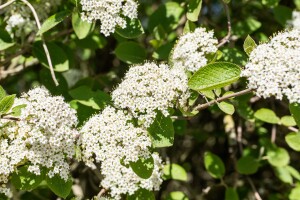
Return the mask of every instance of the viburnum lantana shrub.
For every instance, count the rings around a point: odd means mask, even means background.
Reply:
[[[0,1],[0,195],[0,199],[98,199],[131,200],[150,199],[174,200],[205,199],[209,200],[268,199],[281,199],[298,200],[300,189],[299,155],[300,147],[300,42],[299,19],[300,2],[259,0],[247,1],[196,1],[88,0],[49,1],[35,0]]]

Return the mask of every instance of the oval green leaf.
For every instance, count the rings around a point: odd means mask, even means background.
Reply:
[[[225,196],[225,200],[239,200],[239,197],[237,192],[236,189],[229,187],[227,189],[226,187]]]
[[[154,167],[154,161],[152,156],[146,159],[145,158],[141,158],[136,162],[131,162],[130,165],[133,171],[140,177],[144,179],[147,179],[151,177]]]
[[[254,117],[264,122],[266,122],[272,124],[278,124],[280,122],[280,118],[278,118],[274,111],[273,111],[269,109],[263,108],[258,110],[254,113]]]
[[[244,51],[245,51],[247,55],[251,55],[250,54],[257,45],[256,44],[254,40],[248,35],[245,40],[243,45]]]
[[[126,27],[124,29],[118,28],[116,30],[117,33],[121,36],[125,38],[130,39],[136,38],[143,34],[144,32],[144,30],[141,23],[138,19],[132,19],[127,18],[126,21]]]
[[[189,199],[185,193],[181,191],[172,191],[174,192],[170,192],[166,198],[165,200],[189,200]]]
[[[79,39],[83,39],[87,37],[92,31],[95,26],[93,23],[89,23],[85,21],[82,20],[79,13],[76,11],[75,10],[72,14],[72,26],[74,31],[76,35]]]
[[[234,106],[230,103],[224,101],[222,102],[221,102],[217,104],[220,109],[225,113],[231,115],[235,112],[235,110]]]
[[[123,42],[119,44],[115,50],[115,53],[116,55],[120,60],[130,64],[137,63],[143,63],[146,58],[146,50],[137,43],[135,42],[130,41],[126,42]]]
[[[172,163],[172,164],[165,165],[163,171],[163,179],[166,180],[170,179],[175,180],[183,181],[187,181],[188,179],[186,171],[184,168],[177,164]]]
[[[48,186],[56,195],[60,197],[65,198],[70,194],[72,185],[73,183],[72,179],[70,178],[66,181],[62,179],[59,175],[55,174],[54,177],[50,178],[47,175],[46,177],[46,181]]]
[[[240,158],[237,163],[237,171],[241,174],[245,174],[247,175],[256,173],[258,169],[259,165],[259,164],[257,160],[251,156],[245,156],[241,158]]]
[[[55,14],[51,16],[47,19],[45,21],[42,25],[38,32],[37,31],[37,35],[40,35],[46,32],[54,27],[60,23],[67,17],[69,16],[70,12],[71,11],[62,11],[60,12]]]
[[[14,100],[16,95],[9,95],[4,97],[3,97],[0,102],[0,115],[7,113],[12,107],[14,103]]]
[[[173,145],[174,139],[174,130],[173,123],[170,117],[165,117],[159,110],[154,121],[147,130],[148,130],[149,133],[152,140],[153,147],[155,148],[168,147]]]
[[[205,167],[208,172],[213,178],[217,178],[219,179],[223,177],[225,173],[225,167],[223,161],[216,155],[210,152],[205,152],[204,159],[204,163]]]
[[[210,90],[214,89],[221,88],[234,82],[238,80],[240,76],[241,70],[239,66],[235,64],[227,62],[216,62],[207,65],[199,69],[190,79],[188,83],[189,87],[194,90],[199,91],[206,90]]]
[[[288,152],[283,148],[276,147],[278,148],[273,148],[269,150],[268,149],[267,156],[268,160],[270,164],[276,167],[281,167],[285,166],[289,164],[290,158]]]
[[[293,104],[289,104],[289,109],[292,115],[296,122],[298,127],[300,127],[300,104],[298,103],[291,103]]]
[[[188,4],[188,8],[186,16],[187,16],[187,19],[193,22],[199,21],[198,20],[198,18],[201,10],[202,4],[202,0],[190,0]]]
[[[289,134],[285,136],[285,139],[290,148],[291,148],[296,151],[300,151],[300,133],[292,132],[294,133],[289,133]]]
[[[291,116],[284,116],[280,119],[280,123],[285,126],[289,127],[290,126],[296,126],[297,125],[293,117]]]

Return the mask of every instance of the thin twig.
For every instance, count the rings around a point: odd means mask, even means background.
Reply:
[[[226,36],[221,40],[217,46],[218,48],[222,46],[226,43],[229,42],[231,35],[232,30],[231,25],[231,20],[229,10],[228,5],[222,1],[226,15],[227,19],[227,25],[228,31]]]
[[[20,119],[15,117],[8,116],[4,116],[0,118],[3,119],[14,121],[20,121]]]
[[[299,129],[298,129],[294,127],[288,127],[289,130],[295,132],[299,132]]]
[[[102,188],[98,194],[97,197],[99,200],[101,196],[106,193],[106,189],[104,188]]]
[[[204,109],[216,103],[218,103],[225,100],[235,97],[243,95],[249,93],[253,91],[253,89],[247,89],[243,90],[239,92],[228,95],[218,98],[214,100],[212,100],[204,104],[200,104],[193,109],[194,110],[199,110],[199,111]]]
[[[259,194],[254,184],[251,179],[247,176],[246,178],[250,185],[254,193],[254,195],[256,199],[257,200],[262,200],[262,199]]]
[[[274,143],[275,143],[277,131],[276,128],[276,126],[275,123],[272,127],[271,136],[271,142]]]
[[[1,5],[0,6],[0,10],[3,9],[16,1],[17,0],[13,0],[9,1]]]
[[[42,43],[46,56],[49,66],[52,78],[56,86],[60,85],[59,84],[56,78],[53,67],[49,51],[45,42],[42,35],[41,34]],[[37,14],[33,6],[26,0],[20,0],[24,3],[30,8],[33,14],[37,25],[39,30],[41,29],[41,25]]]

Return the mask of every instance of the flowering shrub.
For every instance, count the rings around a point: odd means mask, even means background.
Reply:
[[[160,199],[164,200],[215,199],[235,200],[240,199],[280,199],[299,200],[300,178],[298,157],[300,136],[299,130],[300,122],[300,32],[298,28],[300,0],[294,2],[269,0],[235,1],[170,1],[116,0],[53,0],[49,1],[35,0],[11,0],[0,3],[0,199],[112,199],[121,200]]]

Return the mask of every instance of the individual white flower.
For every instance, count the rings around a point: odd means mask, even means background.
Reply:
[[[285,95],[290,102],[296,102],[300,103],[300,65],[299,67],[300,59],[300,30],[292,30],[279,33],[270,40],[270,42],[258,45],[250,54],[249,60],[241,74],[243,76],[248,78],[248,87],[254,89],[255,89],[257,95],[266,98],[266,97],[275,96],[280,101]]]
[[[137,10],[138,4],[133,0],[81,0],[80,2],[82,6],[82,11],[81,16],[82,20],[86,21],[91,22],[98,20],[101,22],[101,28],[100,32],[107,36],[114,32],[117,26],[122,28],[126,28],[126,17],[132,19],[137,18]]]
[[[300,30],[300,11],[294,10],[292,13],[292,19],[287,22],[288,26],[292,28]]]
[[[186,97],[182,100],[183,94],[187,93],[188,88],[187,81],[187,77],[183,68],[177,67],[170,69],[168,65],[162,64],[158,65],[154,63],[146,63],[143,65],[139,65],[130,67],[123,80],[119,85],[112,93],[112,98],[115,105],[123,109],[128,109],[130,113],[142,123],[145,127],[149,127],[156,117],[156,111],[161,111],[165,116],[169,115],[168,109],[174,107],[178,102],[182,103],[186,101]]]
[[[179,38],[172,54],[172,61],[175,66],[180,66],[184,67],[188,71],[194,72],[207,64],[207,56],[216,52],[217,48],[218,41],[213,35],[213,31],[208,31],[204,28],[196,28],[194,32],[187,33],[183,35]]]
[[[1,135],[0,140],[0,177],[4,176],[8,177],[21,162],[28,161],[28,171],[38,175],[41,173],[41,166],[49,169],[47,174],[50,178],[57,174],[63,179],[67,181],[69,173],[69,167],[67,159],[73,157],[75,153],[75,141],[78,136],[78,133],[76,129],[77,121],[76,111],[70,108],[68,104],[64,102],[63,97],[59,96],[51,96],[49,92],[44,88],[36,88],[31,90],[20,98],[15,100],[14,106],[23,105],[23,104],[27,106],[21,110],[21,114],[18,121],[14,122],[4,122],[1,128],[5,135]],[[5,182],[5,180],[0,180],[0,182]]]
[[[130,162],[134,162],[141,158],[148,158],[152,155],[149,149],[151,146],[151,141],[146,130],[136,127],[132,123],[132,117],[121,110],[108,106],[101,112],[103,113],[94,116],[87,121],[80,131],[80,135],[81,137],[79,142],[82,149],[82,160],[89,166],[95,168],[96,163],[101,163],[100,171],[103,176],[103,180],[101,182],[101,186],[109,190],[110,195],[115,199],[120,199],[122,194],[132,194],[141,187],[149,190],[158,189],[162,181],[161,176],[161,161],[157,154],[153,154],[152,156],[154,160],[154,168],[152,176],[148,179],[143,179],[137,176],[129,166]]]

